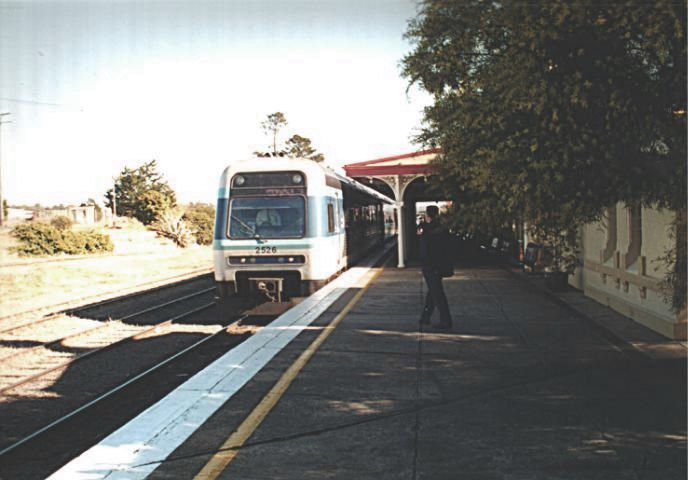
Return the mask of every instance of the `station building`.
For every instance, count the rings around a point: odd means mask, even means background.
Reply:
[[[650,208],[628,207],[622,203],[608,210],[603,221],[585,226],[581,234],[580,265],[569,279],[570,284],[585,294],[643,325],[669,338],[686,339],[688,322],[685,309],[680,313],[673,312],[666,298],[663,282],[668,269],[661,259],[676,240],[669,233],[675,212]],[[417,248],[417,238],[415,228],[416,202],[445,200],[426,190],[427,178],[433,174],[431,162],[441,150],[433,149],[349,164],[344,166],[347,175],[367,184],[394,199],[398,221],[398,268],[405,268],[408,257],[413,257]]]
[[[605,218],[600,222],[586,225],[582,234],[582,264],[570,280],[571,284],[589,296],[669,338],[686,339],[687,322],[685,309],[678,313],[673,312],[666,298],[663,280],[667,273],[667,266],[661,259],[677,240],[669,234],[675,212],[651,208],[629,207],[623,204],[618,204],[606,212]]]

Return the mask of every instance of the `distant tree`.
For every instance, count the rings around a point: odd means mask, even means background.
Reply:
[[[174,198],[169,195],[156,190],[148,190],[141,195],[138,210],[138,214],[137,218],[145,225],[148,225],[155,221],[162,213],[174,207]]]
[[[309,159],[318,162],[322,162],[325,158],[322,153],[316,153],[316,150],[312,147],[310,139],[296,134],[286,141],[286,151],[289,156]]]
[[[280,130],[287,125],[287,120],[282,112],[276,112],[268,115],[266,120],[261,123],[261,127],[266,134],[272,136],[272,155],[278,155],[277,144],[277,137]]]
[[[3,199],[2,205],[3,213],[3,219],[5,219],[5,221],[8,217],[8,207],[9,209],[8,203],[6,199]]]
[[[176,194],[159,173],[156,160],[152,160],[134,169],[126,167],[115,180],[114,190],[117,214],[121,216],[128,216],[136,218],[146,225],[151,224],[162,211],[176,206]],[[112,199],[113,190],[111,188],[105,195],[105,205],[111,209],[113,204]]]
[[[261,127],[267,135],[271,135],[272,139],[272,151],[257,151],[253,153],[259,157],[282,157],[286,156],[302,158],[306,158],[318,162],[322,162],[325,158],[322,153],[318,153],[313,149],[311,139],[295,134],[286,141],[284,145],[278,143],[277,136],[280,130],[287,125],[287,120],[283,113],[279,112],[268,115],[267,119],[261,123]]]

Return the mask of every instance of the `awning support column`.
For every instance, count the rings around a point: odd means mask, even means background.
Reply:
[[[401,183],[402,180],[400,175],[395,175],[391,180],[395,197],[398,215],[398,230],[397,234],[398,254],[398,268],[405,268],[405,247],[404,243],[405,235],[405,221],[403,195],[403,187]]]
[[[403,201],[398,201],[396,205],[397,205],[398,217],[398,230],[397,234],[398,252],[398,268],[405,268],[404,257],[404,249],[405,227],[404,229],[405,221],[404,222],[405,216],[403,210],[404,206]]]

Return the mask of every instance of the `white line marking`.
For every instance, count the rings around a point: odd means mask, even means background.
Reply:
[[[248,339],[225,354],[119,429],[51,475],[48,480],[88,480],[105,478],[133,480],[146,478],[158,465],[134,466],[165,459],[292,340],[332,305],[348,288],[361,286],[369,267],[354,267],[282,315]],[[370,262],[375,263],[387,250]]]

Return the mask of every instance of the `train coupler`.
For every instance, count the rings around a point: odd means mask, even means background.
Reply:
[[[253,292],[264,295],[272,302],[282,302],[283,292],[283,286],[284,278],[272,278],[260,277],[258,278],[249,278],[249,283]]]

